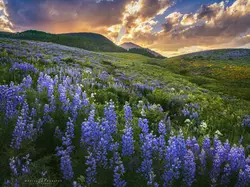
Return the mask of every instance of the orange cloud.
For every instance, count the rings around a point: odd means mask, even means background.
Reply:
[[[179,12],[172,13],[166,17],[166,23],[163,24],[163,30],[157,33],[147,33],[147,36],[143,33],[137,32],[134,36],[133,40],[139,44],[144,43],[148,47],[157,49],[170,56],[182,54],[193,51],[197,51],[197,49],[210,49],[221,48],[236,47],[247,44],[249,42],[250,26],[250,0],[236,0],[231,6],[227,7],[224,2],[211,4],[212,5],[203,5],[195,14],[182,14]]]
[[[136,33],[141,33],[145,34],[147,33],[151,33],[152,30],[154,25],[158,23],[154,19],[157,14],[158,15],[163,14],[172,4],[170,0],[134,0],[136,1],[132,1],[125,6],[125,9],[122,15],[121,23],[120,23],[118,27],[122,29],[123,27],[125,30],[125,34],[121,37],[119,42],[121,43],[125,41],[131,40],[136,37]],[[109,29],[109,31],[113,32],[113,35],[118,36],[119,30],[115,30]]]
[[[48,1],[44,0],[35,1],[31,0],[8,0],[8,4],[4,4],[2,0],[0,0],[0,12],[4,12],[0,16],[0,29],[8,31],[20,31],[30,29],[36,29],[55,33],[78,32],[96,32],[104,35],[111,39],[117,43],[131,41],[143,46],[171,56],[201,49],[208,49],[245,46],[250,42],[249,36],[250,32],[250,0],[235,0],[233,4],[229,6],[223,1],[219,3],[215,3],[208,5],[202,5],[195,13],[183,14],[180,12],[173,12],[166,16],[163,24],[162,22],[162,30],[155,33],[154,27],[159,21],[157,15],[163,14],[169,7],[173,5],[173,0],[100,0],[92,1],[73,0],[69,1],[53,0]]]
[[[5,4],[3,0],[0,0],[0,13],[1,11],[0,16],[0,28],[2,31],[13,32],[14,32],[13,27],[13,25],[9,19],[9,16],[6,10],[6,8]]]

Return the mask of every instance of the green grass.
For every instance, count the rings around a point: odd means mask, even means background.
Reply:
[[[246,57],[237,59],[226,60],[214,59],[199,59],[192,58],[192,59],[180,57],[174,57],[156,63],[154,64],[162,68],[169,70],[174,73],[180,74],[183,78],[188,80],[191,82],[196,84],[201,87],[217,92],[235,97],[246,100],[250,100],[250,57]]]
[[[64,45],[72,47],[76,47],[85,49],[88,50],[95,51],[120,52],[124,52],[126,51],[122,48],[116,45],[111,41],[105,37],[101,35],[93,33],[85,33],[65,34],[52,34],[39,31],[31,30],[19,33],[10,33],[0,32],[0,37],[5,38],[9,38],[27,40],[50,42]]]
[[[229,66],[226,61],[218,63],[216,59],[185,59],[178,57],[167,59],[155,59],[136,54],[124,53],[91,53],[79,56],[71,51],[58,51],[52,48],[52,54],[43,54],[43,58],[51,58],[62,52],[65,56],[60,64],[49,63],[44,64],[31,58],[22,57],[24,61],[34,65],[40,72],[52,67],[62,67],[55,72],[48,74],[53,77],[62,73],[74,81],[74,75],[70,75],[66,70],[80,64],[80,69],[74,69],[80,73],[80,82],[75,80],[71,85],[80,85],[82,90],[86,92],[91,104],[96,107],[96,121],[101,120],[104,116],[103,110],[107,101],[114,100],[118,123],[118,135],[114,136],[115,140],[121,139],[124,128],[124,115],[123,106],[128,101],[133,111],[133,125],[136,151],[140,152],[140,148],[138,118],[145,118],[141,114],[141,110],[138,104],[142,101],[145,105],[154,104],[163,108],[163,110],[153,110],[145,109],[150,131],[157,133],[158,122],[168,116],[171,120],[171,134],[178,134],[182,130],[184,137],[196,137],[199,144],[206,135],[213,137],[218,129],[221,133],[220,139],[225,142],[228,138],[230,143],[239,145],[240,137],[245,136],[241,144],[245,147],[249,145],[250,135],[250,130],[242,127],[242,117],[250,113],[250,102],[247,98],[249,88],[248,66],[244,65],[237,59]],[[1,126],[0,133],[2,138],[0,155],[2,159],[0,165],[2,169],[0,177],[0,181],[10,178],[9,159],[17,155],[32,152],[32,177],[36,178],[40,177],[42,171],[48,171],[48,179],[61,178],[61,173],[59,163],[59,158],[55,156],[57,146],[61,146],[61,142],[53,136],[57,125],[64,132],[70,113],[65,113],[61,110],[62,104],[59,100],[58,84],[55,87],[56,111],[49,113],[54,120],[45,124],[43,133],[33,142],[25,141],[20,152],[15,152],[10,148],[11,136],[16,123],[16,118]],[[86,153],[80,147],[81,123],[87,119],[89,106],[81,109],[75,122],[75,137],[73,141],[76,149],[72,154],[73,165],[75,174],[75,180],[84,175],[86,170],[85,159]],[[28,105],[37,109],[37,119],[44,116],[44,106],[49,103],[47,88],[38,93],[37,86],[38,74],[31,74],[33,81],[32,87],[26,89]],[[12,81],[19,85],[25,72],[16,71],[12,74],[9,70],[12,64],[8,62],[9,58],[16,59],[15,53],[0,48],[0,57],[8,57],[5,64],[0,64],[0,84],[8,84]],[[188,123],[182,113],[182,109],[191,103],[200,105],[198,121],[192,120]],[[112,186],[112,171],[101,171],[97,168],[100,175],[97,186]],[[130,180],[127,186],[146,186],[145,181],[138,177],[138,173],[129,171],[125,174]],[[154,91],[145,91],[138,93],[134,86],[139,83],[151,86],[157,85]],[[28,43],[24,41],[14,43],[10,41],[0,39],[0,42],[6,42],[18,47],[17,51],[27,48]],[[115,78],[125,76],[130,79],[119,80],[127,87],[114,87]],[[101,80],[100,75],[105,70],[109,75],[106,80]],[[91,68],[92,73],[80,72],[86,68]],[[207,128],[201,129],[200,122],[207,123]],[[72,103],[74,95],[68,94],[68,98]],[[83,62],[73,59],[77,57],[83,58]],[[0,112],[0,120],[4,121],[4,116]],[[94,83],[98,83],[106,87],[100,87]],[[39,105],[34,101],[39,97]],[[198,183],[204,179],[197,177]],[[130,163],[131,156],[126,164]],[[66,182],[64,186],[71,185]],[[94,98],[91,96],[95,93]]]
[[[105,54],[116,57],[127,60],[138,61],[138,60],[141,61],[147,60],[152,58],[148,57],[138,54],[130,53],[125,53],[109,52],[105,52],[101,54]]]

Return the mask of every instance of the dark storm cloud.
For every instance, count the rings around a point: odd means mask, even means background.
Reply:
[[[125,0],[104,1],[84,0],[8,0],[8,4],[6,6],[11,20],[14,25],[19,26],[23,26],[30,27],[35,26],[41,24],[56,24],[59,22],[65,22],[69,21],[82,23],[86,22],[88,25],[101,27],[102,26],[108,26],[119,23],[119,20],[121,16],[127,1]]]
[[[216,13],[216,11],[212,9],[212,8],[207,5],[202,5],[198,12],[197,18],[200,19],[205,18],[203,17],[207,17],[209,19],[215,15]]]

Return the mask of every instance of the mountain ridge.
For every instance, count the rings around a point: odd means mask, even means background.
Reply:
[[[72,47],[76,47],[92,51],[101,52],[125,52],[127,51],[118,46],[110,40],[104,36],[100,34],[92,33],[73,33],[55,34],[34,30],[26,30],[26,31],[14,33],[2,32],[0,32],[0,37],[7,38],[17,39],[30,40],[55,43]],[[80,34],[81,36],[78,35]],[[93,39],[96,38],[98,39]]]
[[[163,58],[164,58],[164,56],[148,48],[145,48],[138,45],[132,42],[126,42],[124,43],[123,43],[119,46],[121,47],[128,51],[134,53],[132,52],[136,53],[140,53],[150,57]]]

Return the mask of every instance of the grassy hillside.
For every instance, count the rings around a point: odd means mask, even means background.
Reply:
[[[224,50],[219,50],[196,53],[171,58],[158,62],[153,61],[149,61],[148,63],[157,65],[173,72],[182,75],[186,79],[204,88],[239,98],[250,100],[250,49],[226,49]]]
[[[227,65],[226,61],[219,63],[213,60],[209,64],[207,60],[189,61],[180,57],[166,60],[151,58],[136,54],[124,53],[98,53],[52,43],[4,39],[0,38],[0,159],[0,186],[35,186],[41,183],[41,177],[50,186],[127,186],[131,187],[156,186],[250,186],[249,173],[250,111],[250,102],[242,97],[235,99],[223,92],[218,95],[218,86],[214,87],[215,92],[205,88],[192,80],[208,79],[212,81],[217,81],[221,84],[224,76],[230,77],[224,70],[212,79],[206,69],[211,65],[213,73]],[[239,74],[237,67],[243,67],[241,62],[234,60],[232,74]],[[234,89],[238,89],[242,86],[236,84]],[[247,64],[243,63],[247,69]]]
[[[58,34],[52,34],[39,31],[30,30],[19,33],[6,33],[4,32],[0,33],[0,37],[4,37],[16,39],[30,40],[47,42],[51,42],[68,46],[81,48],[92,51],[114,52],[124,52],[126,51],[122,48],[114,44],[113,42],[101,35],[93,33],[80,33]]]

